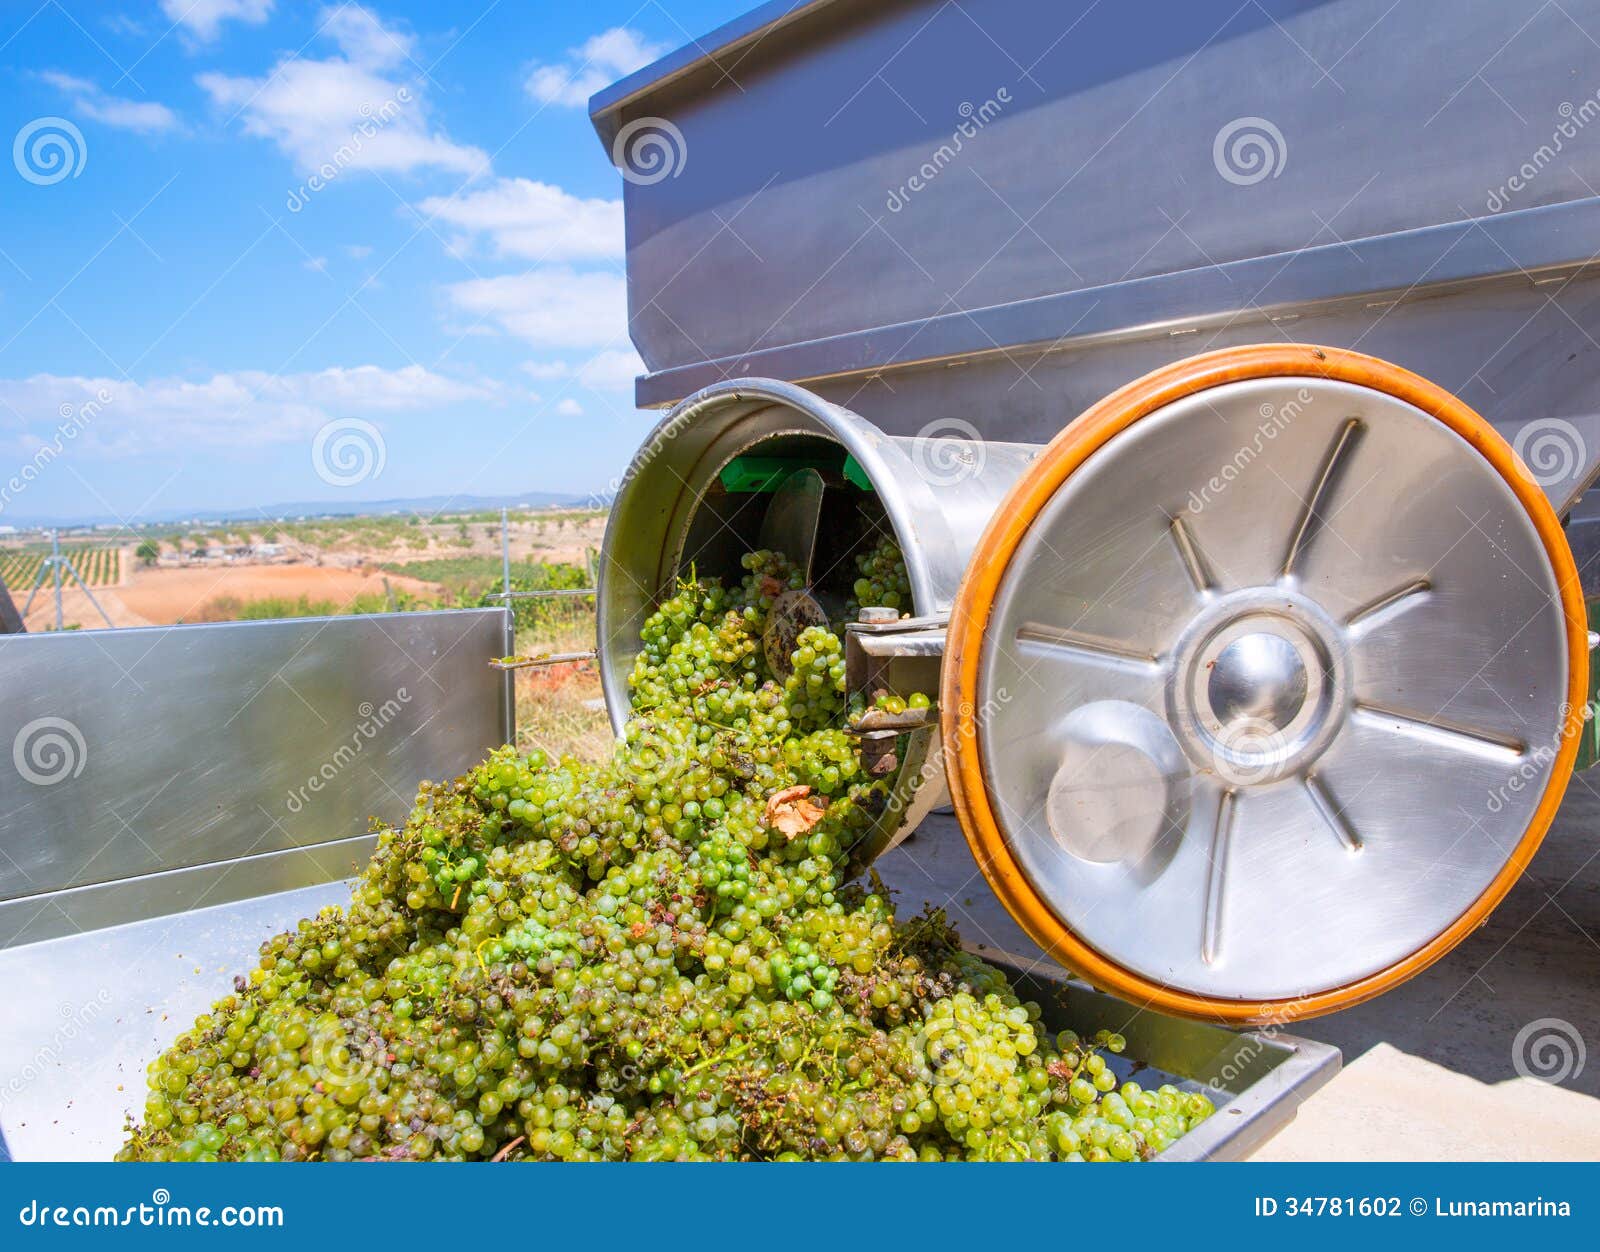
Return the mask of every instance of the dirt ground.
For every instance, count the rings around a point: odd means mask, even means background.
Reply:
[[[500,558],[502,544],[500,522],[447,517],[404,525],[391,518],[328,518],[266,530],[217,528],[156,539],[166,558],[177,540],[187,551],[199,545],[279,542],[294,559],[289,563],[150,567],[138,562],[131,542],[123,547],[120,585],[94,588],[94,597],[115,627],[162,625],[195,618],[206,605],[224,596],[242,602],[271,598],[330,600],[345,607],[357,596],[383,594],[385,576],[379,565],[392,567],[418,561]],[[508,544],[513,562],[585,564],[601,543],[606,522],[603,512],[535,511],[512,514]],[[105,628],[105,619],[82,591],[69,583],[63,594],[63,623],[87,629]],[[42,587],[25,619],[29,631],[52,629],[55,623],[54,595],[50,587]],[[432,598],[441,593],[439,584],[389,573],[389,587]],[[19,612],[29,588],[11,588]]]
[[[302,595],[313,601],[331,600],[343,607],[361,594],[383,594],[385,574],[373,570],[299,564],[275,565],[229,565],[187,568],[135,568],[120,587],[95,588],[94,595],[116,626],[167,625],[193,616],[205,605],[224,595],[246,601],[275,597],[296,599]],[[104,628],[104,620],[80,590],[72,587],[63,594],[64,622],[87,629]],[[49,589],[42,589],[26,619],[30,632],[54,627],[54,601]],[[438,589],[431,584],[391,574],[387,576],[391,588],[432,596]]]

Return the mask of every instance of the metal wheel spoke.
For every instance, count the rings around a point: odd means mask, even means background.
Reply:
[[[1065,654],[1100,664],[1129,667],[1145,672],[1153,672],[1159,667],[1159,658],[1152,653],[1133,644],[1035,622],[1026,622],[1016,630],[1015,639],[1021,645]]]
[[[1281,572],[1284,577],[1292,575],[1297,561],[1319,533],[1325,521],[1324,509],[1329,495],[1345,465],[1363,429],[1360,418],[1350,418],[1343,425],[1329,446],[1311,493],[1305,503],[1285,556]]]
[[[1170,519],[1169,533],[1177,550],[1179,557],[1197,592],[1203,594],[1215,588],[1215,580],[1209,565],[1195,540],[1191,530],[1180,514]]]
[[[1367,701],[1356,701],[1355,716],[1374,726],[1454,750],[1513,763],[1519,762],[1527,752],[1527,743],[1514,737],[1391,708]]]
[[[1350,825],[1346,817],[1320,777],[1315,774],[1308,774],[1304,780],[1304,785],[1318,813],[1348,851],[1360,852],[1364,845],[1363,841]]]
[[[1414,579],[1369,602],[1346,616],[1343,625],[1352,630],[1369,628],[1376,623],[1421,602],[1419,598],[1429,592],[1432,586],[1429,579],[1424,577]]]
[[[1220,795],[1213,826],[1201,937],[1201,958],[1208,965],[1214,964],[1220,952],[1229,850],[1237,803],[1236,792],[1226,789]]]

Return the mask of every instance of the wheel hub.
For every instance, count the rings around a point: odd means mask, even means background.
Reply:
[[[1240,636],[1224,648],[1212,662],[1206,693],[1211,713],[1230,731],[1250,723],[1265,722],[1274,731],[1282,731],[1298,714],[1304,704],[1308,685],[1306,668],[1297,650],[1280,635],[1266,630]]]
[[[1287,579],[1277,584],[1208,597],[1180,637],[1169,674],[1167,701],[1171,726],[1192,763],[1230,787],[1265,785],[1308,770],[1336,735],[1344,717],[1346,637],[1339,624]]]

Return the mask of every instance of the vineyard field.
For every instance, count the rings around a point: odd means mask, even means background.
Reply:
[[[83,545],[63,545],[62,554],[70,559],[85,583],[91,587],[108,586],[120,583],[121,567],[121,551],[118,547]],[[14,594],[25,594],[33,585],[48,551],[43,549],[28,550],[0,550],[0,578]]]

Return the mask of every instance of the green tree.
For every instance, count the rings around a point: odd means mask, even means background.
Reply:
[[[159,556],[159,546],[152,540],[146,539],[137,546],[135,555],[146,566],[154,565]]]

